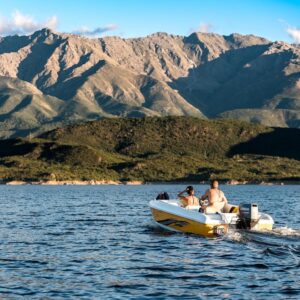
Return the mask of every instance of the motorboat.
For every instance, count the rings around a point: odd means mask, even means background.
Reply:
[[[161,227],[168,230],[179,232],[190,233],[200,235],[206,237],[216,237],[228,233],[230,228],[235,229],[258,231],[272,230],[274,222],[272,217],[266,213],[258,212],[258,204],[241,204],[235,212],[229,213],[224,213],[220,212],[214,213],[209,213],[199,212],[200,206],[195,206],[183,207],[179,199],[171,199],[169,200],[150,200],[149,205],[155,222]]]

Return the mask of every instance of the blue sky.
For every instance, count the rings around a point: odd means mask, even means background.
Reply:
[[[300,31],[300,0],[163,0],[88,0],[84,1],[56,0],[47,1],[35,0],[0,0],[0,34],[5,35],[12,33],[26,33],[32,30],[50,23],[57,31],[82,33],[90,36],[102,34],[115,35],[121,35],[125,37],[132,37],[143,36],[159,31],[183,35],[188,35],[194,30],[201,29],[223,34],[229,34],[233,32],[263,36],[272,40],[284,40],[289,42],[293,41],[287,30],[289,28],[294,30],[294,39]]]

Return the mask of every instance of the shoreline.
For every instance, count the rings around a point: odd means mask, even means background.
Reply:
[[[31,181],[13,180],[5,182],[4,181],[0,182],[0,185],[18,186],[23,185],[41,185],[52,186],[75,185],[81,186],[100,185],[158,185],[179,184],[186,185],[193,184],[209,185],[210,181],[171,181],[159,181],[151,182],[135,180],[136,181],[125,181],[103,180],[67,180],[57,181],[52,180],[46,181],[47,180],[35,181]],[[220,180],[220,183],[224,185],[261,185],[265,186],[278,185],[300,185],[300,180],[284,180],[264,181],[260,180],[244,181],[230,180],[228,181]]]

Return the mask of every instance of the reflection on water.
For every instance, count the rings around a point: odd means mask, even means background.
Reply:
[[[96,298],[137,299],[175,299],[180,298],[191,299],[218,298],[239,299],[300,299],[299,273],[300,255],[300,217],[300,186],[224,186],[224,191],[232,203],[257,202],[260,208],[273,216],[275,221],[275,230],[267,233],[252,233],[232,231],[225,237],[214,239],[207,239],[196,236],[167,232],[154,225],[148,208],[148,201],[159,192],[168,191],[172,196],[184,188],[180,185],[148,185],[144,186],[59,186],[23,186],[17,187],[1,186],[0,200],[0,250],[0,294],[2,298],[16,298],[20,297],[35,298]],[[205,186],[196,186],[197,190],[203,192]]]

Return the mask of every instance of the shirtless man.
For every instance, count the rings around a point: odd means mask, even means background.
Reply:
[[[207,190],[205,194],[201,196],[201,200],[208,200],[208,205],[203,205],[201,206],[202,210],[206,212],[207,213],[212,213],[221,212],[224,207],[228,202],[224,194],[219,188],[219,184],[217,180],[213,180],[211,183],[211,188]]]

